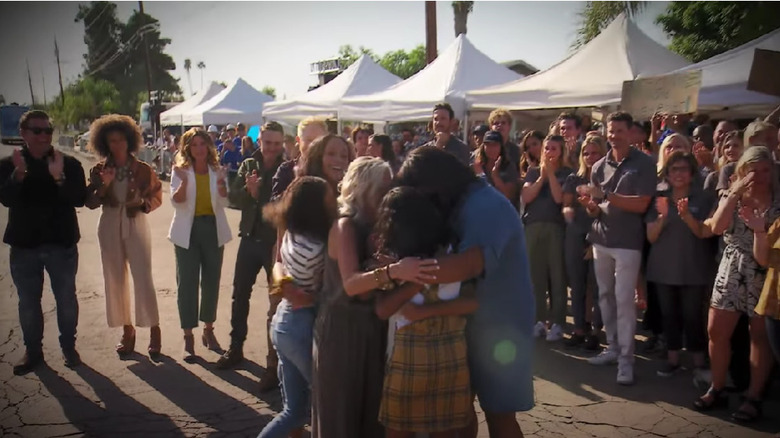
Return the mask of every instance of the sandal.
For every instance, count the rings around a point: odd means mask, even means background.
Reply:
[[[723,390],[717,390],[712,387],[711,386],[705,394],[694,401],[694,408],[698,411],[707,411],[718,408],[725,408],[728,404],[728,398],[723,395]],[[708,402],[704,398],[709,396],[712,400]]]
[[[731,418],[736,421],[747,423],[756,421],[762,417],[762,401],[745,397],[743,397],[743,403],[738,409],[738,410],[732,413]],[[747,410],[744,408],[748,407]]]
[[[115,350],[120,356],[123,356],[131,353],[134,351],[136,335],[135,330],[132,326],[124,326],[124,332],[120,341],[119,344],[116,345]]]

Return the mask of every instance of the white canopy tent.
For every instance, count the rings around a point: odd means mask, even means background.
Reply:
[[[183,115],[199,105],[207,101],[225,89],[225,87],[217,83],[212,81],[208,86],[200,90],[188,99],[168,110],[161,113],[160,116],[160,121],[163,126],[182,125]]]
[[[672,73],[700,69],[702,73],[702,83],[700,91],[698,104],[700,109],[710,113],[738,113],[754,115],[766,114],[774,107],[780,104],[780,97],[747,90],[747,84],[753,60],[755,49],[763,49],[780,51],[780,30],[776,30],[731,50],[695,64],[683,68]]]
[[[182,124],[188,126],[216,124],[221,125],[240,122],[248,124],[258,124],[262,122],[262,110],[265,103],[273,101],[273,98],[255,89],[239,77],[235,82],[207,101],[193,108],[182,115]]]
[[[472,91],[467,94],[470,109],[488,110],[499,107],[515,110],[528,110],[581,107],[596,107],[619,104],[623,81],[635,79],[639,76],[650,76],[664,74],[688,65],[688,61],[667,49],[642,32],[633,21],[622,15],[616,19],[595,38],[575,53],[557,64],[532,76],[497,86]]]
[[[338,104],[343,98],[369,94],[381,91],[402,81],[402,79],[392,74],[377,64],[367,54],[363,56],[335,78],[326,84],[299,97],[288,100],[269,103],[264,106],[263,113],[264,118],[285,120],[296,122],[308,116],[325,116],[333,119],[337,116]]]
[[[445,102],[450,103],[458,117],[463,117],[466,111],[465,92],[518,79],[522,76],[497,63],[473,46],[463,33],[428,66],[410,78],[381,92],[368,95],[343,98],[339,111],[339,118],[347,120],[357,120],[369,122],[393,122],[423,120],[430,118],[432,109],[436,103]]]

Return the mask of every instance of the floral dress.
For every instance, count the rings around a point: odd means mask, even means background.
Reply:
[[[766,276],[767,270],[759,265],[753,257],[753,245],[754,233],[739,216],[740,203],[734,211],[732,223],[723,236],[725,246],[714,285],[710,304],[712,308],[744,313],[751,317],[755,316],[755,308],[761,294]],[[776,194],[770,207],[766,214],[767,223],[771,224],[780,217],[780,198]]]

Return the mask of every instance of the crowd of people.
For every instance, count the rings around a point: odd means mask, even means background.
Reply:
[[[251,293],[261,269],[269,286],[268,353],[260,390],[281,388],[285,408],[259,433],[261,438],[300,436],[309,416],[313,437],[411,437],[422,431],[437,437],[476,437],[475,396],[484,410],[491,437],[522,437],[515,415],[534,406],[532,370],[534,337],[596,352],[588,361],[595,365],[617,365],[617,384],[633,385],[637,307],[645,311],[642,322],[653,334],[650,344],[666,351],[657,376],[668,377],[684,369],[683,349],[691,355],[695,373],[708,376],[708,390],[692,404],[700,411],[726,407],[728,375],[746,394],[732,418],[750,422],[762,417],[761,401],[780,348],[780,175],[777,162],[779,109],[741,130],[729,120],[692,126],[690,115],[655,116],[644,126],[622,111],[610,114],[598,128],[573,113],[562,113],[547,131],[521,130],[519,144],[511,143],[512,113],[498,108],[463,141],[452,108],[444,102],[433,107],[429,134],[404,129],[396,139],[359,125],[342,136],[329,133],[324,119],[303,119],[292,142],[277,122],[265,122],[256,143],[246,136],[246,125],[189,129],[180,138],[171,172],[170,196],[174,211],[168,235],[175,253],[178,309],[186,362],[196,359],[195,329],[207,349],[223,352],[214,330],[224,247],[234,238],[224,210],[230,205],[240,209],[239,244],[233,280],[229,345],[215,365],[224,370],[243,362]],[[97,232],[105,282],[107,324],[123,331],[115,351],[122,356],[135,351],[135,327],[150,327],[149,357],[159,358],[163,343],[151,264],[151,235],[146,216],[162,204],[162,185],[151,167],[134,157],[143,140],[133,119],[110,114],[93,122],[89,146],[101,159],[86,175],[79,161],[51,147],[52,125],[46,112],[30,111],[19,123],[26,145],[0,162],[0,200],[10,211],[4,242],[11,246],[11,273],[19,295],[19,314],[26,351],[13,372],[27,374],[43,361],[41,300],[44,268],[51,276],[65,365],[81,363],[75,345],[78,305],[75,282],[80,235],[75,208],[102,208]],[[131,317],[128,266],[134,281],[135,320]],[[567,328],[568,300],[574,325]]]

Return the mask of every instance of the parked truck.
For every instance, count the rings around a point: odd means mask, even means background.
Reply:
[[[27,107],[14,104],[0,106],[0,139],[3,144],[23,144],[23,141],[19,127],[19,123],[22,115],[30,109]]]

